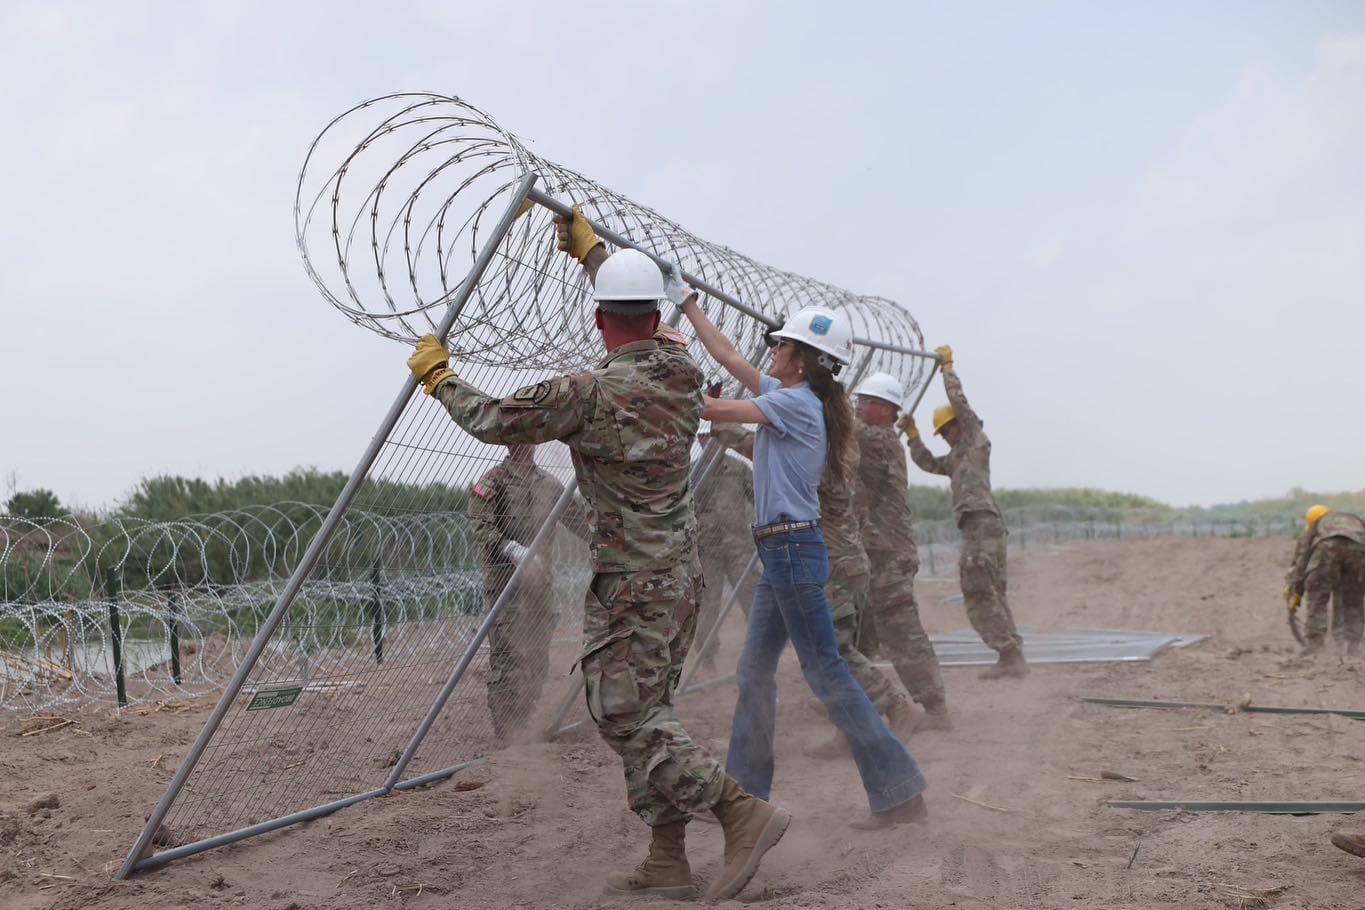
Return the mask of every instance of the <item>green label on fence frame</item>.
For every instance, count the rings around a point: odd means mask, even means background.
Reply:
[[[282,708],[291,706],[295,704],[303,690],[302,686],[257,692],[247,706],[246,711]]]

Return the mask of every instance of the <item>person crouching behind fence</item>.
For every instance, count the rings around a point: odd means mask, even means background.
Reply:
[[[818,491],[827,456],[846,483],[852,484],[850,450],[854,431],[851,404],[834,376],[851,358],[852,332],[845,317],[820,306],[800,309],[769,337],[774,348],[771,374],[763,375],[743,357],[697,305],[697,293],[683,284],[680,269],[673,269],[668,284],[669,299],[680,305],[709,354],[757,398],[742,400],[707,398],[704,416],[714,423],[757,423],[754,447],[755,539],[763,567],[737,672],[738,694],[726,768],[748,791],[766,796],[771,790],[775,761],[776,669],[789,639],[796,649],[805,679],[849,742],[872,812],[849,823],[859,829],[885,828],[901,822],[922,822],[927,814],[922,794],[927,784],[914,758],[884,722],[842,658],[826,595],[830,561],[822,532]]]
[[[550,559],[544,552],[532,556],[528,550],[539,528],[544,524],[563,491],[562,483],[535,465],[534,444],[510,444],[507,458],[482,475],[471,489],[469,513],[476,542],[483,558],[484,608],[491,609],[503,595],[517,567],[526,562],[514,590],[508,592],[488,632],[489,656],[487,699],[497,744],[505,745],[529,722],[547,673],[555,610]],[[585,516],[565,516],[565,526],[573,529],[585,525]]]
[[[658,305],[665,287],[659,268],[644,254],[627,248],[611,255],[575,206],[572,220],[557,219],[560,247],[578,259],[595,285],[596,323],[609,354],[593,369],[543,381],[500,400],[482,394],[451,371],[445,346],[430,335],[422,338],[408,366],[460,426],[481,442],[506,444],[561,441],[570,449],[580,489],[592,514],[591,549],[595,572],[585,600],[584,647],[578,661],[584,676],[588,709],[606,743],[622,757],[629,805],[652,829],[648,857],[633,871],[607,873],[608,891],[678,898],[691,897],[693,890],[684,842],[685,827],[692,816],[710,810],[724,827],[724,867],[708,892],[709,899],[733,898],[751,879],[763,854],[780,839],[791,819],[787,812],[746,792],[689,736],[674,710],[673,695],[695,633],[701,577],[696,550],[696,523],[689,481],[689,453],[701,418],[703,378],[681,335],[659,325]]]

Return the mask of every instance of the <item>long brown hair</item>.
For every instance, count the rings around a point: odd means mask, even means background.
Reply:
[[[799,342],[797,347],[804,370],[804,377],[822,403],[827,437],[826,460],[832,474],[841,484],[849,482],[855,469],[857,454],[853,408],[846,390],[835,378],[831,370],[819,363],[820,351]]]

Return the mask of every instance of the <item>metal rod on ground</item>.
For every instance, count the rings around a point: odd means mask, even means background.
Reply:
[[[171,657],[172,678],[176,685],[182,684],[181,652],[179,616],[184,612],[176,591],[172,590],[168,598],[168,610],[170,615],[169,626],[169,642]]]
[[[529,545],[525,553],[484,618],[454,669],[394,767],[385,785],[387,790],[395,787],[413,756],[453,693],[499,614],[515,592],[524,573],[555,533],[560,517],[578,489],[577,481],[575,477],[565,487]]]
[[[1200,703],[1094,697],[1080,697],[1083,702],[1114,707],[1162,709],[1197,709],[1214,710],[1227,713],[1255,713],[1297,715],[1337,715],[1359,720],[1365,720],[1365,709],[1302,708],[1248,705],[1235,707],[1214,703]]]
[[[341,521],[392,431],[406,409],[418,385],[417,377],[408,375],[380,426],[280,595],[271,613],[262,624],[223,694],[143,829],[116,877],[124,880],[147,859],[152,839],[260,657]],[[456,289],[449,308],[435,334],[444,341],[510,228],[538,175],[531,173],[523,176],[513,192],[510,204],[479,254],[469,274]]]
[[[110,597],[108,610],[109,614],[113,663],[118,703],[120,707],[127,707],[128,703],[127,697],[122,644],[122,630],[120,613],[117,602],[120,590],[118,572],[117,568],[109,568],[107,575],[107,585]]]
[[[1365,802],[1327,801],[1183,801],[1137,800],[1133,801],[1110,801],[1105,804],[1111,808],[1130,809],[1145,811],[1178,810],[1197,812],[1244,812],[1270,814],[1305,815],[1326,814],[1350,814],[1365,811]]]
[[[738,600],[744,581],[754,569],[760,559],[756,548],[715,620],[707,630],[701,643],[693,648],[693,653],[697,656],[692,665],[681,679],[678,688],[679,694],[685,694],[702,663],[701,658],[714,639],[718,637],[721,626]]]

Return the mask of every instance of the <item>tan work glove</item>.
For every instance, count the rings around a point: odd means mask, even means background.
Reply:
[[[939,359],[941,369],[950,369],[953,365],[953,352],[951,347],[947,345],[936,347],[935,352]]]
[[[920,439],[920,434],[916,424],[912,415],[908,413],[901,416],[897,422],[897,427],[910,439]]]
[[[569,253],[581,263],[585,261],[589,254],[603,242],[596,234],[583,216],[579,205],[573,205],[572,210],[572,219],[566,219],[558,215],[554,219],[556,229],[558,249]]]
[[[433,395],[440,383],[456,375],[449,367],[449,352],[432,334],[426,334],[418,341],[415,352],[408,358],[407,363],[414,376],[424,385],[426,394]]]

